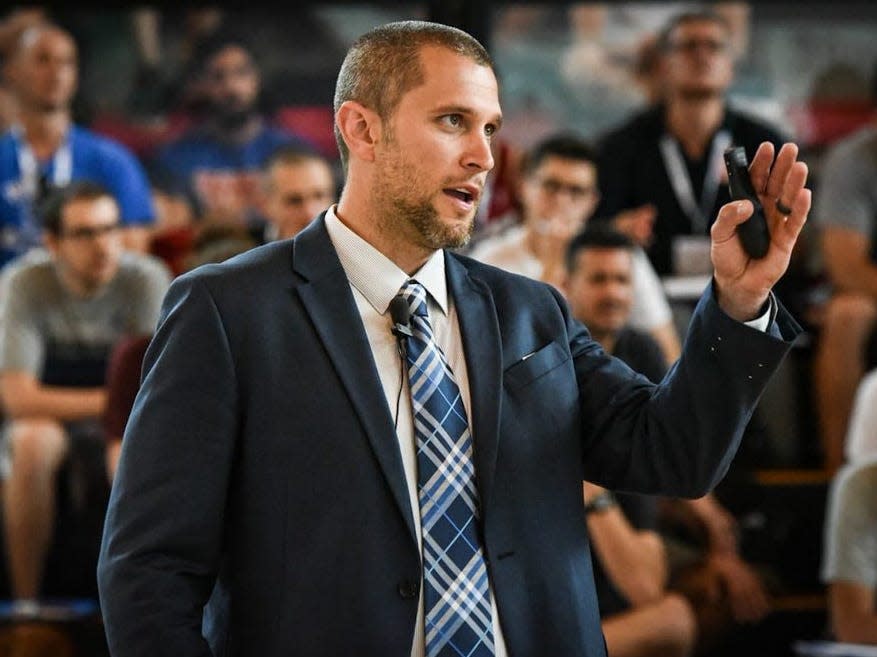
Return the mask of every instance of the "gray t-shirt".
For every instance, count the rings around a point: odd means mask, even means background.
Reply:
[[[162,261],[153,257],[127,252],[122,255],[118,274],[93,297],[85,298],[74,296],[61,283],[54,260],[44,252],[36,252],[9,266],[0,278],[0,371],[22,371],[31,373],[42,382],[55,385],[102,385],[108,353],[121,336],[133,334],[151,334],[155,330],[161,303],[171,281],[171,274]]]
[[[829,493],[825,529],[825,545],[822,567],[822,580],[826,583],[837,581],[853,582],[877,590],[877,461],[862,465],[847,465],[836,474]]]
[[[877,220],[877,127],[870,126],[854,133],[835,144],[827,154],[820,177],[819,193],[814,195],[814,218],[820,226],[832,226],[848,228],[874,239]]]

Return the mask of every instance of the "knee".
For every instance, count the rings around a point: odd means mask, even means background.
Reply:
[[[872,325],[877,317],[877,308],[873,299],[864,295],[845,293],[840,293],[831,298],[827,303],[824,316],[824,325],[826,330],[851,332],[856,331],[863,331]]]
[[[662,608],[662,616],[665,620],[667,645],[665,655],[689,656],[693,651],[697,637],[697,622],[694,611],[691,605],[683,595],[671,592],[666,595],[660,604]]]
[[[22,476],[36,476],[55,473],[67,452],[66,432],[58,422],[47,419],[14,420],[10,428],[9,433],[12,467],[13,472]]]

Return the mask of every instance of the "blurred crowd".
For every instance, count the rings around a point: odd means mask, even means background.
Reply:
[[[125,83],[124,114],[102,111],[94,88],[83,110],[80,77],[84,49],[97,50],[88,30],[63,11],[23,8],[8,11],[0,23],[0,386],[3,555],[13,628],[34,646],[32,626],[44,617],[54,595],[94,596],[93,555],[128,416],[137,393],[141,363],[172,278],[277,240],[291,239],[339,197],[342,170],[334,138],[331,91],[313,82],[313,98],[291,103],[266,82],[253,28],[212,7],[166,12],[141,8],[124,13],[124,30],[136,51],[136,75]],[[587,125],[568,125],[526,145],[500,133],[493,143],[495,161],[466,255],[557,287],[602,347],[657,382],[679,356],[686,329],[674,307],[689,300],[668,294],[667,281],[685,279],[702,289],[710,277],[709,230],[719,208],[730,200],[722,153],[731,146],[743,146],[750,160],[764,141],[779,149],[793,131],[737,107],[728,93],[749,34],[744,2],[675,14],[645,33],[624,59],[607,57],[592,37],[601,15],[583,7],[572,14],[577,38],[563,65],[568,80],[594,70],[639,100],[639,108],[596,135]],[[818,154],[813,214],[776,294],[807,330],[813,380],[795,382],[815,408],[816,459],[794,465],[821,470],[830,483],[821,571],[828,607],[827,639],[877,645],[877,414],[877,333],[877,127],[872,106]],[[740,629],[764,622],[788,587],[773,564],[761,562],[748,551],[740,513],[722,491],[694,500],[637,497],[582,484],[586,520],[591,538],[609,657],[660,655],[723,655]],[[744,479],[765,461],[765,418],[755,414],[734,475]],[[58,550],[84,571],[81,578],[59,576]],[[59,535],[88,535],[80,555]],[[335,70],[335,62],[311,62],[304,55],[297,66]],[[54,645],[47,651],[9,654],[68,654]]]

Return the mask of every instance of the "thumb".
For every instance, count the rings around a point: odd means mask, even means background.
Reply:
[[[729,239],[734,235],[737,227],[748,219],[754,213],[754,207],[750,200],[739,200],[723,205],[719,212],[718,216],[711,229],[711,234],[715,242],[720,243]]]

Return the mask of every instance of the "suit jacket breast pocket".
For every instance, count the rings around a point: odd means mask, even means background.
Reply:
[[[510,390],[520,389],[534,382],[569,360],[570,356],[557,342],[551,342],[538,350],[527,355],[521,360],[510,366],[504,373],[504,380],[506,388]]]

